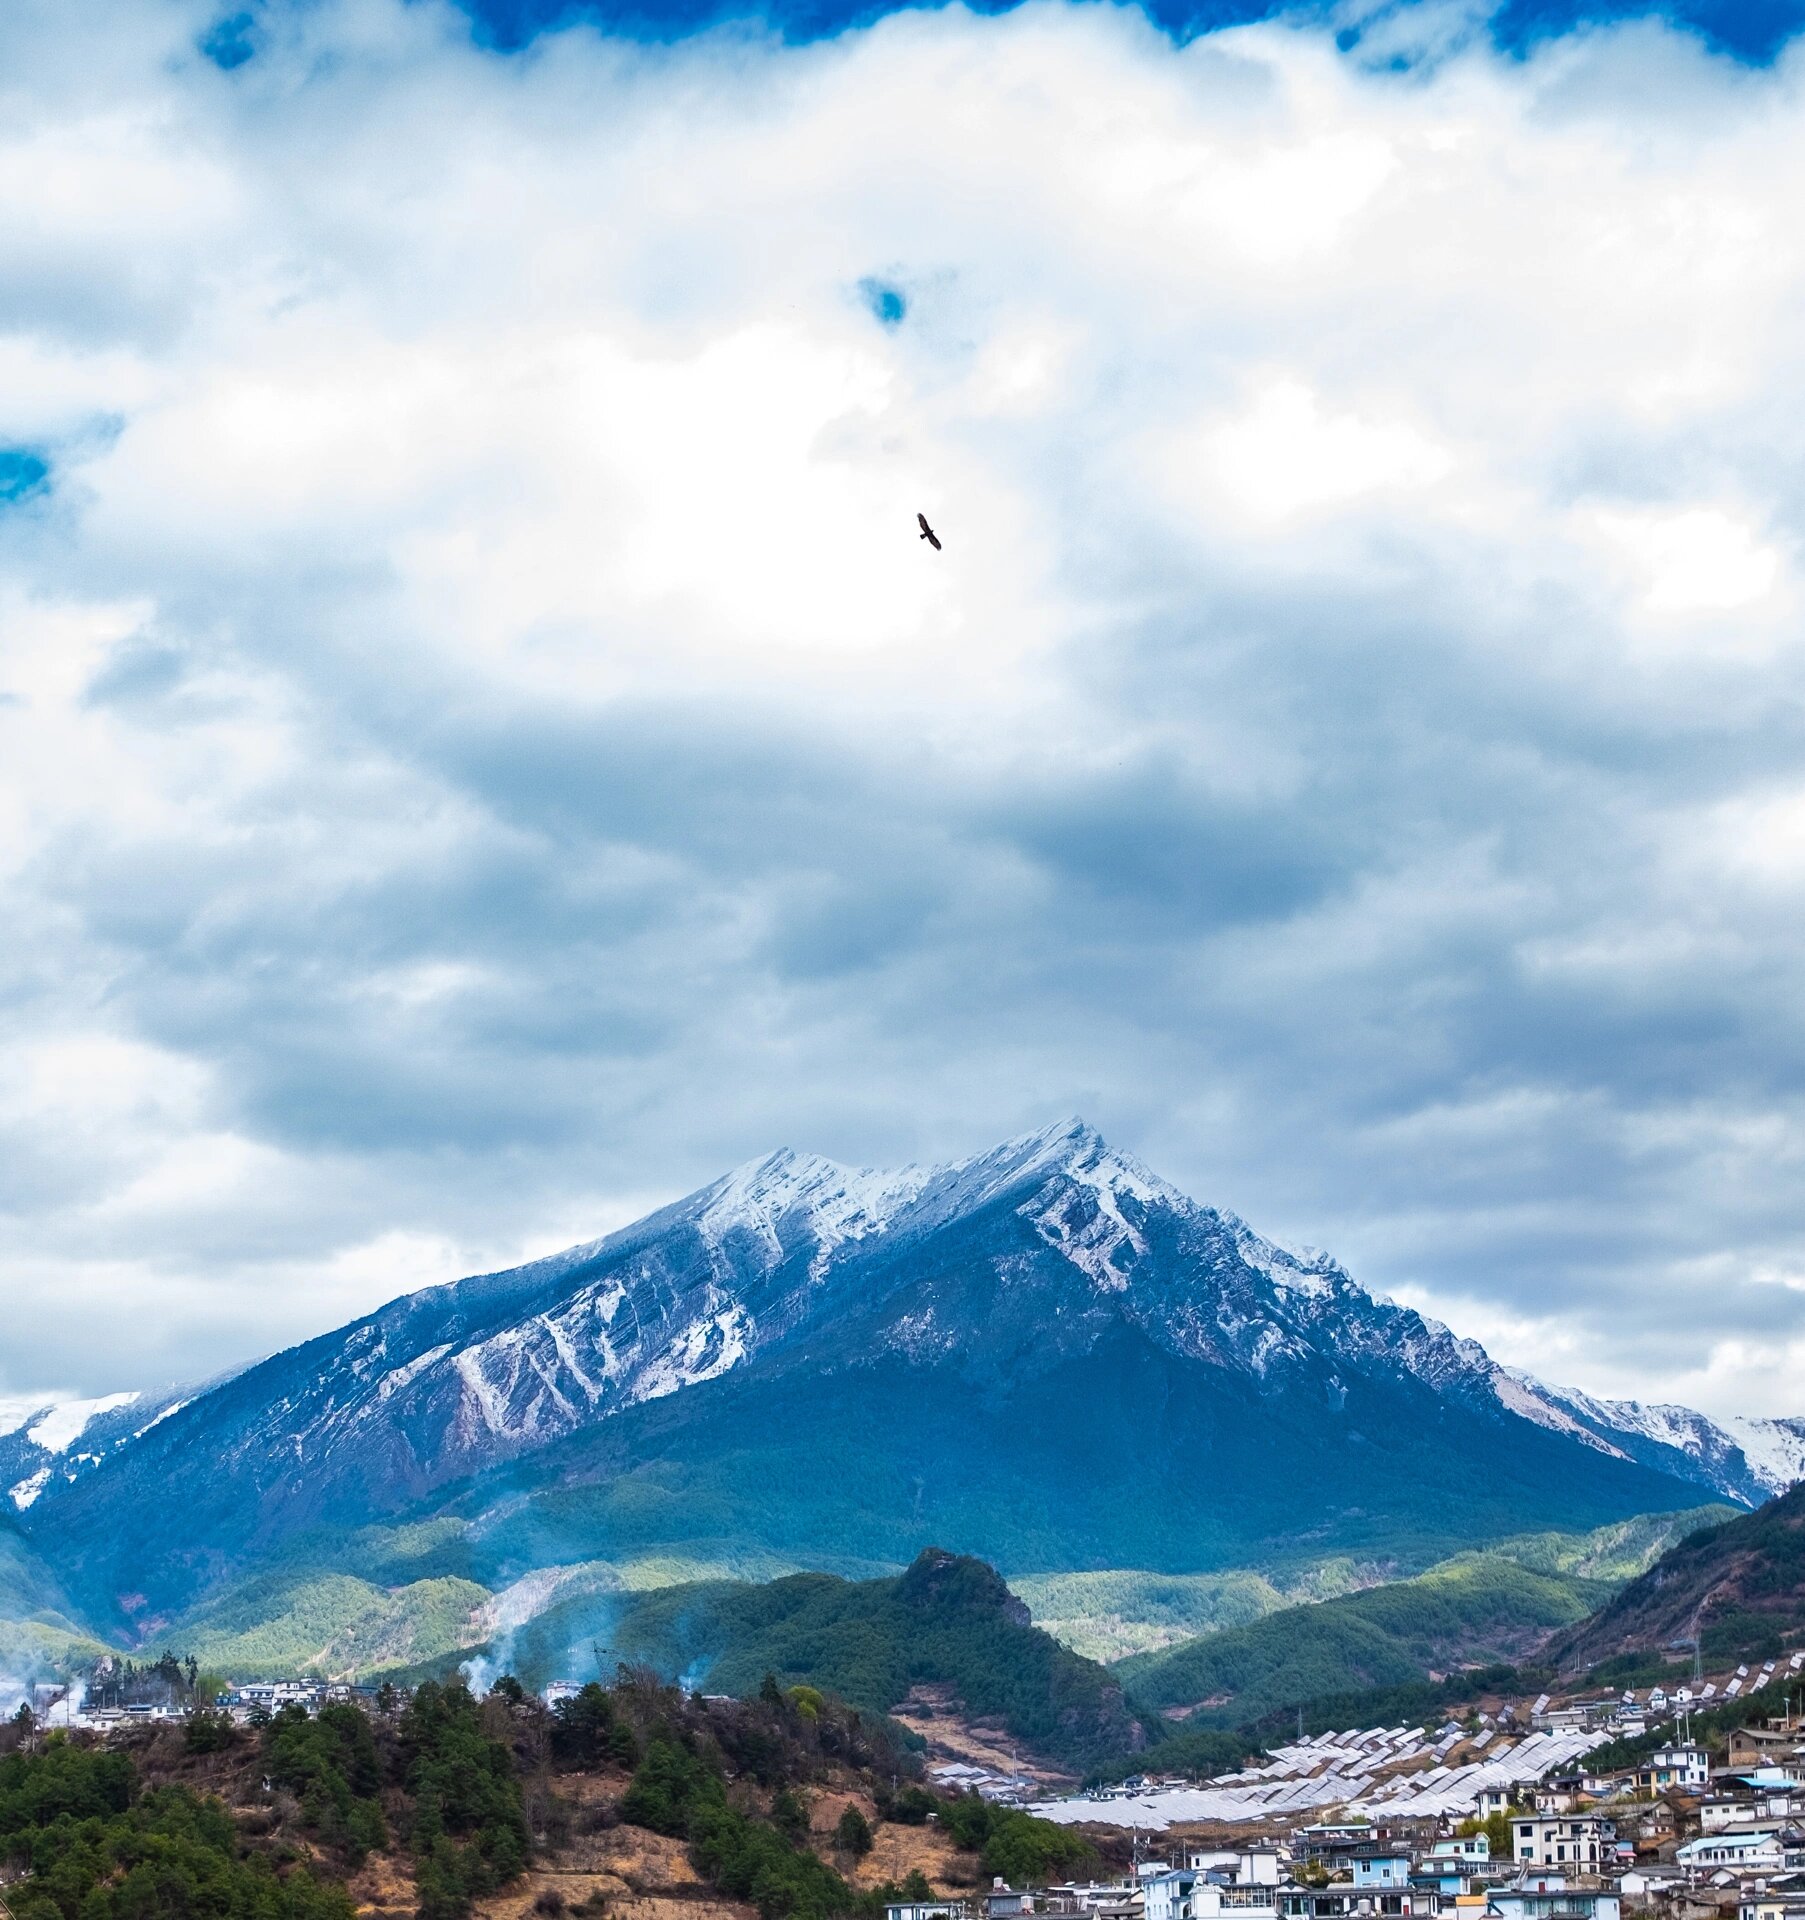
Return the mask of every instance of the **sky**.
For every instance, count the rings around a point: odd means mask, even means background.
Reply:
[[[1075,1111],[1168,1178],[1559,1383],[1730,1412],[1805,1413],[1805,240],[1805,60],[1750,13],[1735,36],[1649,18],[1521,31],[1440,0],[1173,32],[1138,10],[1058,1],[724,24],[470,15],[438,0],[321,0],[234,15],[176,0],[12,0],[0,34],[0,1394],[102,1393],[205,1376],[335,1325],[402,1291],[588,1239],[781,1144],[872,1165],[951,1158]]]

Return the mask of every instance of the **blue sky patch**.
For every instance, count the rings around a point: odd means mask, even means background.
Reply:
[[[200,51],[217,66],[226,71],[231,71],[251,60],[256,52],[256,23],[251,13],[242,11],[220,18],[198,41]]]
[[[522,49],[542,33],[583,20],[605,31],[647,41],[668,42],[734,19],[764,22],[794,43],[825,39],[903,9],[893,0],[603,0],[460,0],[482,42],[503,50]],[[1614,0],[1500,0],[1490,17],[1493,38],[1499,46],[1516,52],[1580,27],[1625,19],[1657,17],[1694,32],[1714,48],[1750,64],[1768,64],[1805,23],[1804,0]],[[1281,14],[1316,13],[1321,9],[1270,4],[1270,0],[1140,0],[1147,17],[1176,40]],[[1012,0],[972,0],[974,12],[999,13],[1011,10]]]
[[[13,504],[47,489],[50,470],[49,462],[43,455],[29,448],[0,448],[0,505]]]
[[[893,284],[875,277],[866,277],[859,282],[859,292],[869,311],[885,328],[893,328],[901,324],[908,311],[908,302],[904,293]]]

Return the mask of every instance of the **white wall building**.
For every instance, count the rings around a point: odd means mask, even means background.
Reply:
[[[1768,1827],[1742,1831],[1704,1835],[1676,1849],[1675,1862],[1691,1875],[1727,1870],[1734,1874],[1778,1872],[1785,1862],[1777,1827]]]
[[[1594,1816],[1566,1814],[1548,1817],[1516,1818],[1511,1824],[1514,1861],[1520,1864],[1561,1867],[1598,1872],[1609,1855],[1612,1839],[1603,1820]]]

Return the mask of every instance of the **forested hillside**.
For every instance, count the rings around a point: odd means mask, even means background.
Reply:
[[[343,1887],[300,1866],[282,1873],[269,1850],[241,1851],[241,1829],[219,1801],[175,1784],[145,1791],[138,1770],[127,1755],[52,1742],[41,1753],[13,1753],[0,1759],[0,1849],[15,1868],[28,1868],[28,1876],[6,1891],[14,1920],[65,1920],[77,1912],[86,1920],[190,1920],[196,1913],[257,1915],[259,1920],[351,1920],[356,1908]]]
[[[1706,1659],[1766,1657],[1805,1642],[1805,1484],[1754,1511],[1699,1530],[1678,1543],[1595,1615],[1556,1640],[1549,1655],[1564,1662],[1593,1662],[1698,1638]]]
[[[1246,1625],[1284,1609],[1386,1585],[1430,1570],[1430,1562],[1360,1560],[1343,1555],[1310,1558],[1293,1550],[1273,1555],[1259,1567],[1214,1574],[1169,1574],[1127,1569],[1012,1578],[1011,1589],[1028,1602],[1036,1622],[1078,1652],[1107,1663],[1159,1650],[1205,1634]],[[1531,1570],[1597,1584],[1577,1592],[1599,1595],[1645,1571],[1662,1552],[1692,1531],[1735,1517],[1740,1509],[1714,1503],[1673,1513],[1644,1514],[1582,1532],[1552,1530],[1511,1536],[1490,1543],[1483,1551]]]
[[[491,1596],[486,1588],[453,1576],[415,1581],[390,1589],[343,1572],[291,1577],[260,1577],[214,1597],[179,1623],[178,1639],[206,1665],[239,1678],[281,1677],[310,1669],[333,1677],[350,1673],[372,1676],[417,1665],[479,1644],[486,1636],[479,1612]]]
[[[378,1851],[393,1845],[417,1889],[419,1920],[459,1920],[475,1899],[519,1877],[532,1852],[522,1787],[511,1748],[463,1689],[428,1687],[378,1733],[355,1707],[328,1707],[315,1719],[288,1708],[258,1734],[235,1730],[225,1719],[202,1716],[147,1739],[105,1746],[9,1726],[15,1750],[0,1759],[0,1848],[21,1878],[7,1890],[17,1920],[190,1920],[203,1913],[269,1920],[350,1920],[357,1906],[345,1884]]]
[[[1362,1687],[1386,1687],[1419,1681],[1454,1664],[1513,1658],[1535,1647],[1553,1630],[1582,1619],[1611,1588],[1571,1577],[1537,1573],[1499,1555],[1461,1556],[1418,1577],[1310,1606],[1297,1607],[1157,1653],[1124,1660],[1114,1667],[1134,1708],[1149,1717],[1180,1706],[1217,1725],[1243,1725],[1273,1710]]]
[[[709,1582],[630,1596],[581,1596],[538,1617],[513,1641],[509,1661],[532,1685],[560,1675],[593,1673],[617,1659],[638,1662],[711,1691],[750,1692],[765,1674],[822,1687],[869,1711],[888,1712],[922,1682],[950,1686],[974,1717],[998,1719],[1017,1738],[1049,1758],[1080,1768],[1139,1744],[1140,1733],[1112,1676],[1032,1625],[1027,1610],[992,1569],[973,1559],[929,1548],[899,1577],[854,1583],[823,1574],[797,1575],[764,1584]]]
[[[1285,1607],[1365,1584],[1352,1573],[1354,1563],[1343,1561],[1344,1583],[1324,1591],[1282,1585],[1252,1569],[1213,1574],[1165,1574],[1131,1569],[1016,1577],[1011,1588],[1028,1604],[1035,1622],[1078,1653],[1105,1663],[1156,1650],[1200,1635],[1250,1623]]]
[[[63,1670],[76,1661],[91,1659],[105,1650],[99,1641],[83,1629],[59,1580],[7,1514],[0,1510],[0,1675]]]

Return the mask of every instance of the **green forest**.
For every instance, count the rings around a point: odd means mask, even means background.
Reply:
[[[1114,1667],[1134,1708],[1149,1720],[1171,1706],[1199,1706],[1198,1716],[1220,1726],[1242,1726],[1275,1710],[1361,1687],[1390,1688],[1425,1682],[1431,1670],[1453,1664],[1485,1664],[1524,1651],[1549,1632],[1584,1618],[1611,1589],[1573,1576],[1533,1572],[1512,1560],[1490,1554],[1462,1556],[1420,1576],[1305,1607],[1294,1608],[1160,1652],[1131,1658]]]

